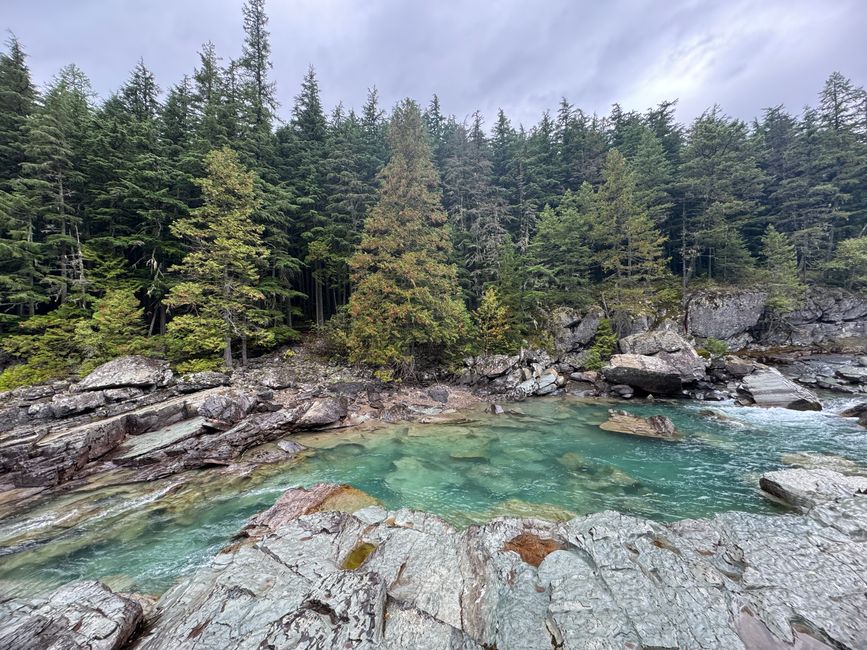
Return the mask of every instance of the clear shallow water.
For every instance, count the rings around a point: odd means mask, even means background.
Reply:
[[[101,578],[115,589],[160,592],[208,559],[238,531],[249,516],[271,505],[287,487],[325,481],[349,483],[380,499],[387,508],[411,507],[436,513],[460,526],[504,515],[533,516],[560,519],[610,508],[662,521],[705,516],[728,510],[777,512],[756,490],[760,473],[784,466],[784,454],[807,452],[841,455],[867,466],[867,430],[833,414],[843,406],[831,403],[823,414],[692,403],[619,403],[615,405],[638,415],[668,414],[685,437],[682,442],[667,442],[602,431],[597,426],[606,419],[609,405],[546,397],[515,405],[506,416],[477,415],[469,423],[396,425],[374,430],[343,431],[298,438],[303,443],[317,446],[302,462],[264,467],[251,475],[240,477],[214,470],[152,483],[89,488],[39,503],[27,512],[0,520],[0,592],[25,595],[80,578]]]

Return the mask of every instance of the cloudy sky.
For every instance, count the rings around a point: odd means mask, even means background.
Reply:
[[[348,106],[360,106],[369,86],[376,85],[386,106],[407,95],[426,103],[433,92],[439,93],[444,109],[462,119],[476,109],[491,117],[502,106],[516,123],[533,124],[545,108],[555,109],[562,95],[586,111],[607,112],[614,101],[627,108],[644,109],[664,99],[680,98],[679,118],[687,121],[715,102],[731,115],[749,120],[766,107],[782,103],[795,112],[812,102],[829,72],[839,70],[861,85],[867,84],[867,2],[863,0],[484,0],[269,0],[274,69],[282,115],[287,116],[307,65],[315,65],[327,108],[342,100]],[[241,49],[241,0],[3,0],[0,25],[13,31],[26,47],[36,82],[46,83],[61,66],[74,61],[91,77],[95,91],[104,96],[120,86],[139,57],[143,57],[165,90],[195,68],[201,43],[211,39],[224,59],[236,57]]]

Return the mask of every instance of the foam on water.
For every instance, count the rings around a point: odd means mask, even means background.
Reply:
[[[77,491],[39,504],[31,510],[0,523],[0,592],[27,594],[79,578],[100,578],[114,588],[158,592],[211,557],[237,532],[249,516],[271,505],[286,488],[323,481],[350,483],[381,500],[387,508],[410,507],[437,513],[460,527],[504,515],[564,518],[610,508],[663,521],[706,516],[729,509],[773,513],[777,510],[756,491],[759,474],[783,466],[782,453],[811,452],[844,456],[867,466],[867,430],[835,414],[844,408],[839,401],[822,413],[739,407],[729,403],[638,402],[615,405],[639,415],[667,414],[684,435],[683,442],[667,442],[602,431],[598,426],[606,419],[610,404],[547,397],[512,406],[508,415],[475,414],[469,422],[446,424],[399,424],[372,431],[347,430],[299,439],[317,446],[302,462],[267,467],[244,478],[206,471],[178,489],[175,480]]]

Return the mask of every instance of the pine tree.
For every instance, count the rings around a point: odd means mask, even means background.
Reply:
[[[196,180],[202,191],[203,205],[171,225],[172,232],[187,243],[190,249],[180,264],[172,269],[185,279],[172,288],[165,302],[172,308],[186,307],[190,313],[174,317],[168,332],[178,340],[182,352],[193,356],[215,352],[222,347],[224,363],[228,368],[232,367],[232,345],[234,340],[241,339],[242,363],[246,362],[247,341],[255,337],[267,341],[269,334],[261,328],[265,319],[256,304],[265,297],[258,288],[260,267],[267,261],[268,251],[262,242],[263,227],[254,223],[251,217],[256,207],[254,174],[243,168],[236,153],[228,147],[210,152],[206,158],[207,177]]]
[[[351,322],[349,337],[350,358],[354,362],[367,363],[401,375],[411,372],[420,355],[439,358],[454,352],[467,332],[469,316],[460,298],[455,267],[448,263],[451,248],[438,188],[439,180],[433,164],[421,111],[415,102],[405,99],[395,110],[390,124],[391,159],[382,172],[379,199],[367,217],[361,243],[350,263],[356,287],[349,304]]]

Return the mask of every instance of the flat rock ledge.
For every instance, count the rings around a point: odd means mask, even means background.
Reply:
[[[504,518],[458,531],[436,516],[406,510],[390,511],[371,505],[351,513],[319,510],[346,487],[324,486],[288,490],[269,515],[256,517],[247,529],[248,542],[218,556],[209,564],[165,593],[157,604],[156,617],[135,647],[145,650],[197,648],[490,648],[507,649],[560,648],[866,648],[867,640],[867,499],[855,484],[841,491],[838,482],[848,477],[825,470],[787,470],[766,475],[777,484],[812,482],[813,506],[803,514],[762,515],[730,511],[710,519],[661,524],[609,511],[555,523],[532,519]]]

